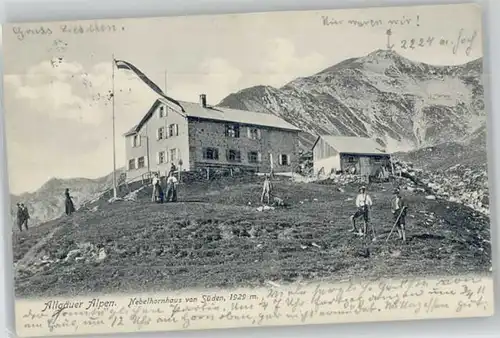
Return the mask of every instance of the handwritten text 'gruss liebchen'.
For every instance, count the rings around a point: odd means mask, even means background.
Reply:
[[[112,24],[102,24],[98,22],[92,22],[94,23],[77,24],[79,23],[73,24],[70,23],[66,24],[62,24],[52,27],[41,26],[35,27],[26,27],[16,26],[12,27],[12,31],[16,36],[18,40],[22,41],[28,38],[52,36],[54,34],[71,34],[77,35],[88,34],[111,33],[115,33],[126,30],[124,26]]]

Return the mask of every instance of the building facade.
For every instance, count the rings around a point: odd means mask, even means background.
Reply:
[[[391,170],[391,155],[385,151],[385,149],[375,141],[369,138],[351,137],[342,137],[327,135],[320,135],[313,146],[313,160],[314,172],[317,174],[328,174],[336,172],[347,172],[367,176],[373,175],[378,171],[383,168],[389,171]]]
[[[291,172],[298,163],[298,133],[300,129],[271,114],[257,113],[220,107],[211,107],[206,104],[206,96],[201,95],[199,103],[178,101],[172,102],[162,99],[158,99],[137,126],[125,134],[127,167],[127,181],[139,180],[150,172],[160,172],[162,176],[174,165],[182,171],[190,171],[208,168],[241,168],[258,172]]]

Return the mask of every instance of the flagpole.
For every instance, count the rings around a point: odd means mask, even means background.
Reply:
[[[116,144],[115,137],[115,82],[115,61],[114,54],[112,54],[112,127],[113,149],[113,194],[114,198],[117,198],[116,174],[116,155],[115,142]]]
[[[164,76],[164,92],[166,96],[167,93],[167,72],[165,69]]]

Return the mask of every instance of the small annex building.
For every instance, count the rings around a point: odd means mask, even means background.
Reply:
[[[378,143],[374,140],[369,138],[326,135],[319,135],[313,146],[313,162],[315,174],[329,174],[338,172],[356,174],[366,176],[373,176],[382,171],[387,172],[391,172],[391,155]]]

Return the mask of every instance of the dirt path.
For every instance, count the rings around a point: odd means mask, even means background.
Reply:
[[[65,223],[63,223],[56,227],[43,237],[34,245],[30,248],[26,254],[18,261],[15,267],[15,278],[17,279],[19,276],[19,270],[26,268],[34,261],[39,250],[48,243],[57,232],[63,227]]]

